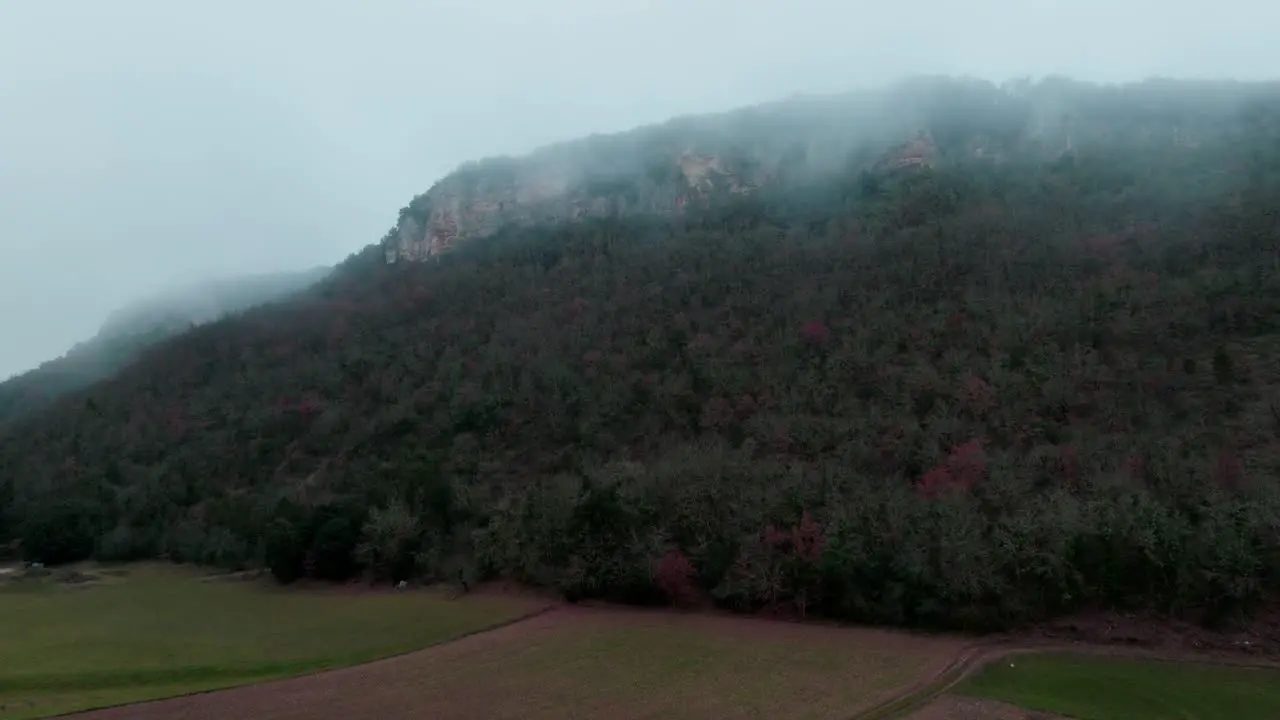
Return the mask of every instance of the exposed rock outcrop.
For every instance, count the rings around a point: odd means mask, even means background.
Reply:
[[[491,166],[483,162],[449,176],[402,211],[400,222],[384,241],[387,262],[425,260],[446,251],[460,241],[490,236],[506,225],[569,220],[616,215],[681,213],[690,203],[705,204],[714,197],[747,194],[767,179],[723,156],[690,149],[664,157],[653,157],[644,165],[611,171],[588,168],[572,174],[556,169],[559,159],[552,155],[531,156],[510,169],[509,176],[496,183],[487,173]]]
[[[507,225],[567,221],[615,215],[677,214],[721,200],[743,196],[777,185],[845,168],[851,151],[869,145],[882,149],[911,138],[913,128],[906,114],[891,111],[893,104],[870,96],[798,99],[712,116],[685,118],[616,135],[595,136],[542,149],[522,158],[496,158],[466,165],[445,178],[402,210],[399,223],[382,241],[387,262],[426,260],[468,240],[490,236]]]
[[[936,162],[938,153],[936,145],[927,131],[920,131],[915,138],[889,151],[874,167],[875,171],[889,172],[907,169],[923,169],[932,168]]]

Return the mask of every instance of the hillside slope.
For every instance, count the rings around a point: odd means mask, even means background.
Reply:
[[[259,305],[288,297],[323,278],[331,268],[317,268],[303,272],[261,274],[204,283],[138,301],[112,313],[93,337],[78,344],[62,356],[46,362],[31,370],[0,382],[0,425],[16,420],[48,405],[63,395],[83,389],[109,377],[138,356],[143,350],[196,324],[200,324]]]
[[[521,158],[500,157],[469,164],[440,181],[401,210],[399,223],[382,239],[387,261],[423,260],[440,254],[460,241],[490,236],[504,227],[618,216],[677,215],[733,198],[821,184],[853,171],[928,167],[976,159],[998,164],[1011,158],[1051,160],[1080,146],[1161,149],[1194,147],[1224,130],[1243,104],[1273,99],[1277,86],[1159,81],[1120,87],[1098,87],[1057,78],[1035,83],[1013,82],[998,86],[983,81],[923,77],[875,91],[796,99],[714,115],[682,118],[629,132],[598,136],[548,147]]]
[[[360,251],[305,297],[199,327],[154,347],[117,376],[0,435],[0,533],[22,540],[25,555],[44,559],[166,557],[234,566],[265,561],[281,579],[369,572],[380,578],[502,576],[559,587],[571,596],[683,602],[708,595],[729,608],[767,607],[889,623],[994,626],[1092,606],[1152,607],[1228,618],[1271,596],[1280,584],[1280,499],[1273,481],[1280,469],[1280,239],[1272,201],[1280,191],[1280,95],[1273,87],[1158,83],[1122,88],[1081,86],[1029,104],[1025,118],[1071,117],[1075,128],[1063,144],[1038,140],[1047,120],[1013,128],[967,108],[965,84],[933,81],[925,126],[902,129],[938,149],[929,163],[903,163],[899,137],[871,141],[800,177],[669,212],[612,212],[494,224],[431,263],[389,262],[385,243]],[[805,119],[843,101],[775,107]]]

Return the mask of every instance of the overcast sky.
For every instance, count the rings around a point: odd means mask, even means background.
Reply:
[[[800,92],[851,89],[917,72],[970,74],[994,79],[1057,72],[1095,81],[1139,79],[1153,74],[1258,79],[1280,76],[1280,45],[1274,40],[1280,5],[1256,0],[1072,0],[899,0],[874,3],[848,0],[227,0],[200,3],[159,0],[0,0],[0,378],[52,358],[91,334],[111,309],[165,287],[202,278],[332,263],[380,237],[410,198],[463,161],[497,153],[511,153],[596,131],[614,131],[684,113],[717,110]]]

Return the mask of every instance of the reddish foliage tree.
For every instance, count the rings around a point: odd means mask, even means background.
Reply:
[[[801,327],[800,332],[801,338],[808,344],[814,346],[824,346],[830,341],[830,331],[824,323],[815,320],[804,323]]]
[[[806,510],[797,525],[788,530],[780,530],[774,525],[767,526],[763,533],[764,542],[775,551],[809,562],[817,562],[825,545],[825,537],[821,528]]]
[[[698,596],[695,583],[696,571],[689,559],[680,550],[671,550],[656,562],[654,570],[654,579],[657,586],[675,604],[686,604],[694,602]]]
[[[755,358],[757,355],[755,346],[747,339],[740,339],[732,344],[729,349],[729,356],[736,361],[740,361]]]
[[[691,339],[688,345],[691,350],[703,352],[712,349],[715,344],[714,339],[710,334],[703,332],[699,332]]]
[[[965,404],[974,415],[980,417],[996,407],[997,400],[995,391],[985,380],[973,373],[967,373],[962,382],[961,396]]]
[[[773,525],[767,525],[761,535],[766,554],[763,562],[772,569],[762,575],[773,580],[764,590],[768,607],[773,612],[781,611],[781,604],[789,599],[795,610],[801,617],[805,616],[809,603],[816,598],[819,592],[819,563],[826,544],[825,532],[808,512],[804,511],[798,523],[789,529],[780,529]]]
[[[791,448],[793,441],[790,430],[784,425],[778,424],[773,430],[769,438],[769,445],[770,449],[779,454],[787,453]]]
[[[949,316],[946,321],[947,328],[950,332],[957,333],[965,330],[969,324],[969,319],[967,314],[962,310],[954,313]]]
[[[1079,481],[1079,455],[1077,450],[1074,446],[1067,444],[1061,444],[1056,447],[1059,470],[1065,480],[1073,486]]]
[[[1144,454],[1140,451],[1135,450],[1128,455],[1125,460],[1125,470],[1130,479],[1137,481],[1144,480],[1146,473],[1146,459]]]
[[[918,494],[922,497],[930,499],[938,497],[948,492],[954,488],[954,481],[946,465],[939,465],[926,472],[918,481],[916,489]]]
[[[299,400],[294,407],[297,412],[306,417],[314,416],[323,410],[323,402],[313,395],[309,395]]]
[[[985,450],[981,440],[972,440],[955,448],[948,458],[947,465],[955,481],[967,490],[986,478],[987,470],[987,460]]]
[[[1233,449],[1228,447],[1220,450],[1216,457],[1213,469],[1213,479],[1222,488],[1231,491],[1238,490],[1242,485],[1244,478],[1244,465],[1238,454]]]
[[[187,423],[181,411],[175,408],[172,408],[167,411],[166,416],[164,421],[171,438],[181,438],[185,433],[187,429]]]
[[[986,454],[981,440],[972,440],[954,448],[944,463],[926,472],[917,483],[916,488],[920,496],[931,499],[953,492],[966,492],[986,478],[988,468]]]
[[[700,423],[705,428],[720,430],[728,426],[734,419],[734,408],[727,398],[716,396],[707,401],[703,406]]]
[[[797,557],[811,563],[817,563],[825,547],[826,539],[822,529],[806,510],[802,514],[801,521],[791,530],[791,546]]]
[[[328,340],[331,345],[339,344],[348,336],[348,327],[346,318],[341,316],[336,316],[331,325],[328,336]]]
[[[1103,256],[1110,257],[1115,255],[1123,238],[1120,234],[1104,234],[1084,239],[1081,244],[1086,251],[1097,256]]]

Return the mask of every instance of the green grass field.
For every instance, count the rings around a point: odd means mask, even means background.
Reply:
[[[292,591],[254,582],[201,582],[191,569],[139,566],[102,584],[87,588],[64,586],[47,579],[0,583],[0,718],[34,718],[78,710],[249,683],[357,663],[418,649],[507,621],[534,610],[532,601],[490,596],[452,600],[432,592],[374,593],[338,590]]]
[[[1280,717],[1280,671],[1193,665],[1056,654],[1021,656],[993,664],[960,686],[959,693],[1086,720],[1274,720]]]

